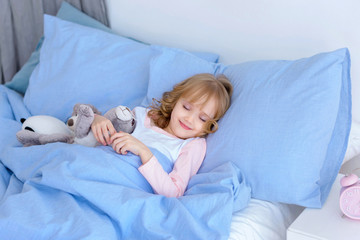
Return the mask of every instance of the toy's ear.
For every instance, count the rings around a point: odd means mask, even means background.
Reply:
[[[22,124],[27,120],[25,118],[21,118],[20,121]]]
[[[74,116],[78,114],[79,109],[81,105],[85,105],[90,107],[94,113],[95,114],[101,115],[101,113],[97,108],[90,104],[84,104],[78,103],[74,105],[73,110],[72,116]]]
[[[97,108],[92,105],[89,104],[89,105],[93,111],[95,115],[96,114],[101,115],[101,113]]]
[[[73,116],[77,115],[79,108],[82,104],[78,103],[74,105],[73,110],[72,116]]]

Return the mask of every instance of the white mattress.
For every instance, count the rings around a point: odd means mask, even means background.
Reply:
[[[286,239],[286,231],[289,226],[301,212],[305,208],[297,206],[279,203],[274,203],[255,199],[251,199],[248,207],[233,214],[231,229],[229,240],[249,240],[251,239],[258,240],[262,239],[267,240],[282,240]]]

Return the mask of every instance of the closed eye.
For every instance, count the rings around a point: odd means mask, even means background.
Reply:
[[[183,106],[184,109],[189,110],[190,110],[190,106],[189,106],[185,104]]]

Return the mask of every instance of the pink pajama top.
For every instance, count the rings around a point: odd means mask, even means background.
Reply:
[[[154,155],[146,164],[141,165],[138,169],[151,185],[155,193],[169,197],[178,197],[183,195],[191,177],[195,175],[199,169],[205,156],[206,148],[206,142],[204,138],[193,138],[184,140],[177,137],[154,125],[151,120],[147,115],[147,109],[142,107],[137,107],[133,110],[137,119],[137,125],[132,135],[149,147],[155,148],[168,157],[169,161],[173,161],[174,165],[172,171],[168,174],[163,168]]]

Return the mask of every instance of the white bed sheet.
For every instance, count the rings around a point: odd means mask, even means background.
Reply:
[[[289,226],[303,210],[304,208],[299,206],[279,203],[274,203],[255,199],[251,199],[248,207],[233,214],[231,229],[229,240],[282,240],[286,239],[286,231]]]

